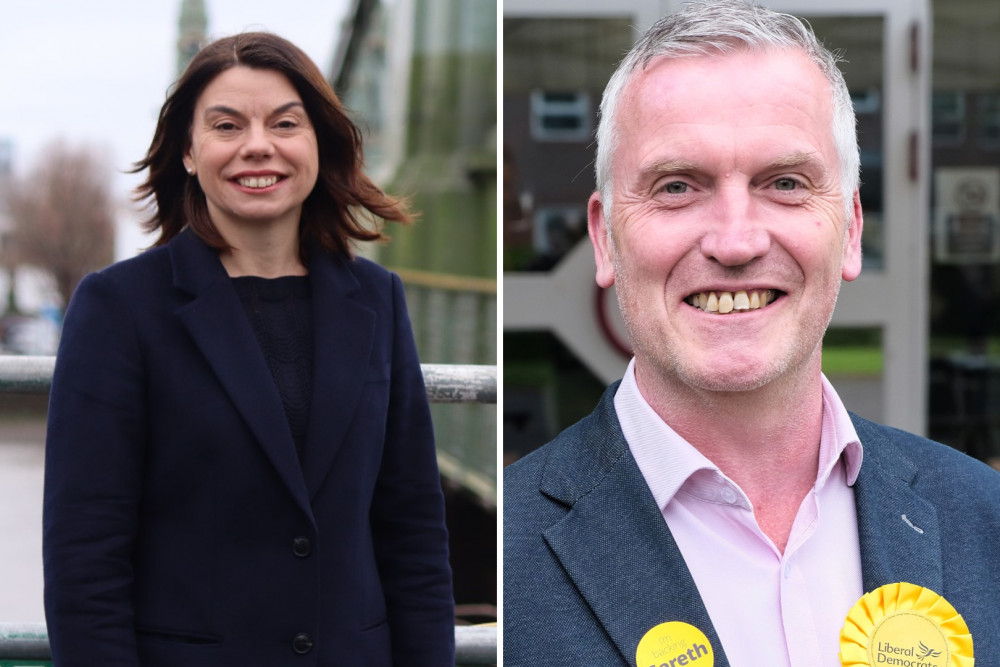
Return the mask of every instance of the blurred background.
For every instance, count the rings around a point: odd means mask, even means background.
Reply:
[[[143,176],[126,173],[145,153],[168,88],[205,41],[245,30],[270,30],[296,43],[320,66],[364,133],[368,173],[388,191],[409,196],[422,218],[406,230],[389,228],[393,243],[359,251],[402,275],[422,363],[496,364],[497,151],[496,70],[497,6],[495,0],[154,0],[138,3],[129,0],[14,0],[3,4],[0,30],[0,192],[0,354],[53,355],[58,343],[62,314],[76,284],[87,273],[139,252],[153,241],[140,231],[141,212],[130,197]],[[433,408],[446,501],[460,623],[496,619],[496,406],[479,404],[435,404]],[[0,605],[0,622],[42,622],[41,502],[46,395],[0,394]]]
[[[761,4],[807,18],[826,45],[844,54],[843,69],[857,113],[861,152],[864,270],[857,282],[844,285],[824,347],[824,369],[848,407],[860,415],[935,438],[1000,467],[1000,165],[1000,4],[986,0],[761,0]],[[637,37],[659,17],[680,7],[680,0],[591,0],[585,8],[565,0],[505,0],[503,7],[503,81],[504,459],[508,462],[528,453],[592,410],[604,388],[622,375],[631,352],[613,291],[595,286],[592,249],[586,235],[586,204],[593,187],[593,137],[601,95],[614,68]]]

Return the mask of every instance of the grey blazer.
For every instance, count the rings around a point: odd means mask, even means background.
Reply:
[[[504,476],[504,664],[508,667],[602,665],[633,665],[638,642],[648,629],[667,621],[684,621],[704,631],[713,647],[716,667],[729,665],[718,636],[682,556],[624,439],[613,404],[617,382],[607,390],[594,412],[533,453],[507,467]],[[1000,473],[956,450],[908,433],[879,425],[851,415],[865,452],[855,488],[864,590],[902,581],[928,587],[945,597],[962,614],[972,632],[976,664],[1000,666]],[[733,591],[734,603],[739,604],[739,591]],[[755,610],[745,609],[749,623]]]

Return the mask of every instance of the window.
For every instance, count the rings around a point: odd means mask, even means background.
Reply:
[[[993,150],[1000,148],[1000,93],[992,92],[979,95],[979,139],[982,146]]]
[[[869,88],[862,91],[851,91],[851,96],[854,109],[856,114],[878,114],[881,110],[881,91],[877,88]]]
[[[932,130],[933,144],[941,146],[956,146],[964,143],[965,135],[965,98],[963,92],[951,91],[933,92],[932,101]]]
[[[589,141],[592,130],[592,116],[590,108],[590,95],[583,91],[569,92],[539,91],[532,91],[530,98],[531,110],[531,136],[538,141]]]
[[[547,205],[538,207],[534,215],[533,246],[536,256],[534,270],[548,270],[560,261],[587,233],[587,211],[585,207],[577,205]]]

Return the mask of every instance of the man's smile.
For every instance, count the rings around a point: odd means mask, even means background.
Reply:
[[[689,296],[684,300],[688,304],[705,312],[723,315],[738,312],[756,310],[764,308],[782,296],[783,292],[772,289],[758,289],[760,290],[716,291],[700,292]]]

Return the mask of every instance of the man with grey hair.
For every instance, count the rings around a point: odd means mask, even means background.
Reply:
[[[850,415],[821,371],[821,346],[841,284],[860,275],[862,218],[855,120],[848,91],[836,61],[799,19],[736,0],[722,0],[688,7],[655,23],[626,56],[604,91],[598,132],[597,187],[587,209],[600,286],[614,285],[635,354],[621,381],[610,387],[592,414],[504,472],[504,665],[699,665],[835,667],[857,650],[874,663],[912,656],[958,665],[974,647],[978,664],[1000,664],[1000,474],[954,450]],[[939,633],[881,632],[898,599]],[[969,633],[936,618],[940,595],[961,616]]]

